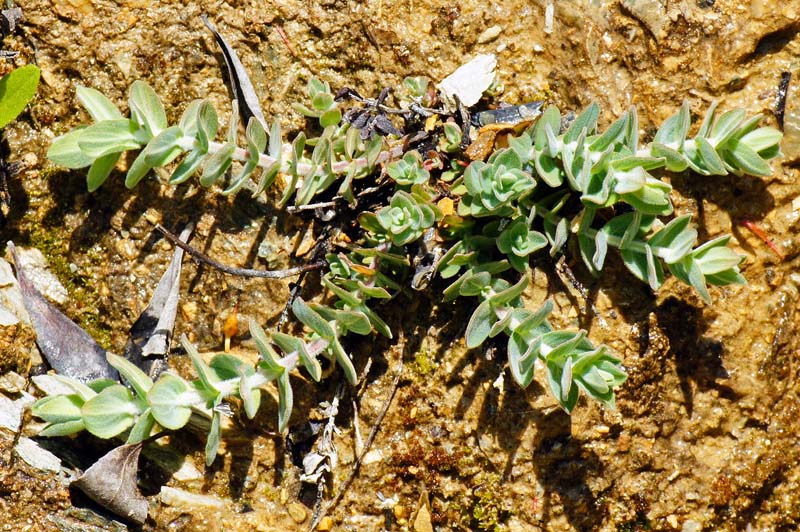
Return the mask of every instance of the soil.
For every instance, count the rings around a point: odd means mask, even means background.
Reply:
[[[772,177],[702,177],[690,172],[669,176],[677,214],[691,213],[703,241],[728,233],[735,249],[747,257],[741,268],[749,284],[712,290],[712,306],[672,278],[656,295],[614,262],[594,281],[576,260],[567,261],[589,292],[599,312],[587,312],[585,299],[542,258],[529,299],[555,298],[554,326],[587,328],[593,341],[605,344],[622,357],[629,374],[613,412],[583,398],[571,417],[558,408],[540,380],[522,391],[509,376],[502,349],[467,350],[461,339],[471,309],[424,298],[401,297],[381,310],[404,341],[371,338],[348,344],[360,372],[371,361],[362,386],[342,389],[335,439],[340,459],[323,501],[331,500],[353,467],[358,431],[365,438],[391,393],[396,372],[403,373],[367,460],[323,526],[338,530],[431,530],[488,530],[683,530],[795,530],[800,524],[800,388],[798,238],[800,211],[796,147],[787,144],[785,158],[774,162]],[[78,83],[96,88],[124,107],[129,84],[145,79],[163,99],[173,120],[192,99],[208,98],[223,116],[231,109],[215,43],[199,17],[205,12],[239,53],[270,116],[280,116],[286,132],[303,126],[290,104],[305,100],[304,87],[311,75],[371,96],[413,74],[439,80],[478,53],[497,53],[504,102],[519,103],[545,97],[563,109],[577,110],[598,101],[604,126],[635,105],[646,138],[688,98],[694,116],[701,116],[714,99],[725,109],[741,107],[775,125],[774,109],[781,72],[794,72],[793,83],[800,83],[800,0],[752,0],[508,0],[502,3],[429,0],[216,1],[163,3],[147,0],[28,0],[19,32],[2,40],[2,48],[21,52],[0,70],[33,62],[42,68],[42,85],[29,111],[2,133],[8,160],[26,163],[23,171],[8,181],[11,204],[0,229],[2,240],[41,249],[71,296],[65,311],[108,349],[122,353],[127,334],[171,257],[171,247],[152,230],[155,221],[174,229],[190,219],[198,223],[194,245],[226,264],[261,267],[257,249],[264,241],[270,246],[269,267],[287,266],[314,235],[307,220],[277,211],[274,196],[252,201],[246,193],[227,199],[192,182],[173,188],[151,178],[130,192],[122,185],[122,166],[97,193],[86,193],[84,172],[55,168],[44,156],[51,139],[88,120],[74,96]],[[204,470],[203,438],[188,434],[173,437],[168,446],[201,472],[194,478],[169,476],[147,457],[141,460],[140,485],[152,503],[145,530],[307,530],[316,504],[317,486],[301,483],[302,459],[313,444],[308,421],[320,422],[319,402],[333,400],[340,385],[335,375],[317,386],[295,377],[295,407],[287,440],[275,435],[275,408],[267,405],[254,421],[235,419],[225,434],[221,456]],[[127,527],[68,487],[63,475],[33,470],[10,452],[16,436],[0,428],[0,530],[119,530]],[[204,350],[221,349],[221,323],[230,312],[274,325],[289,295],[289,281],[243,280],[186,262],[176,336],[185,333]],[[2,371],[14,370],[28,377],[32,334],[4,331],[26,348],[4,351]],[[157,495],[162,484],[217,498],[212,506],[167,505]],[[109,446],[83,436],[60,443],[83,468]],[[746,220],[763,229],[786,254],[781,260],[744,224]],[[800,95],[790,89],[788,107],[800,105]],[[555,6],[551,29],[547,26],[547,4]],[[243,334],[233,343],[253,352]],[[184,357],[176,356],[173,364],[186,370]]]

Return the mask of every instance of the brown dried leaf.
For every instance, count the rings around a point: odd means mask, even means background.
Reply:
[[[142,442],[122,445],[109,452],[87,470],[71,484],[80,490],[93,500],[113,513],[138,524],[142,524],[147,519],[149,504],[147,499],[142,496],[137,487],[138,458],[143,446]]]

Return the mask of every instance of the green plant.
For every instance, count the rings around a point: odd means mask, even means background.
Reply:
[[[34,65],[27,65],[13,70],[0,78],[0,130],[22,113],[25,107],[35,96],[38,86],[40,75],[40,69]]]
[[[100,92],[80,86],[78,97],[96,123],[72,131],[54,141],[47,155],[56,163],[72,168],[90,167],[87,178],[90,191],[103,184],[123,151],[141,149],[125,179],[133,187],[153,168],[171,166],[173,185],[201,172],[200,183],[209,187],[239,166],[223,193],[239,191],[258,170],[262,176],[250,188],[258,195],[282,173],[288,178],[280,204],[306,205],[325,192],[356,205],[356,195],[369,192],[357,180],[376,175],[379,190],[389,190],[358,216],[359,226],[343,252],[329,254],[322,284],[327,293],[319,304],[294,300],[292,312],[307,330],[301,338],[275,331],[269,336],[256,325],[251,328],[263,360],[253,367],[220,354],[206,365],[188,343],[184,343],[199,377],[190,383],[169,372],[152,384],[121,359],[109,360],[132,385],[135,394],[116,384],[71,385],[75,393],[44,398],[35,405],[34,413],[49,423],[44,435],[72,434],[84,429],[106,438],[129,431],[129,442],[147,437],[156,423],[171,430],[184,426],[198,407],[212,419],[206,458],[211,461],[218,445],[220,405],[226,397],[239,396],[249,417],[254,415],[259,403],[259,388],[275,380],[280,393],[279,429],[287,427],[291,405],[288,372],[303,366],[316,381],[321,377],[319,355],[336,362],[349,383],[357,382],[356,369],[345,348],[346,335],[377,332],[391,338],[392,330],[371,306],[400,294],[412,267],[448,281],[440,296],[444,303],[462,297],[478,299],[466,329],[466,346],[476,348],[489,339],[505,334],[510,372],[519,386],[529,386],[539,360],[554,398],[569,413],[576,407],[581,392],[613,409],[616,389],[627,379],[620,358],[588,340],[586,331],[556,330],[547,319],[554,305],[548,300],[537,309],[526,297],[533,255],[546,248],[551,256],[564,252],[568,240],[575,240],[584,264],[596,276],[602,271],[609,248],[617,248],[626,267],[655,291],[664,283],[665,269],[710,301],[708,286],[745,282],[737,267],[743,258],[728,247],[725,235],[694,248],[698,236],[687,215],[661,221],[672,214],[671,186],[651,173],[655,170],[682,171],[689,169],[702,175],[741,174],[768,175],[768,160],[779,155],[780,132],[737,110],[717,115],[713,104],[696,134],[689,139],[689,104],[664,123],[650,144],[639,146],[637,113],[632,109],[601,133],[598,129],[599,106],[591,104],[562,132],[565,117],[551,105],[532,127],[480,162],[458,163],[462,132],[450,121],[435,127],[441,156],[450,168],[433,172],[417,152],[388,147],[384,139],[363,140],[357,129],[345,122],[327,84],[314,79],[307,85],[312,107],[296,106],[304,115],[318,119],[323,130],[317,139],[299,134],[291,144],[282,142],[280,129],[251,118],[245,128],[246,148],[238,148],[235,117],[224,142],[214,141],[218,126],[216,111],[204,100],[189,104],[178,124],[170,126],[156,94],[141,81],[131,87],[128,119]],[[406,81],[408,124],[419,123],[428,85],[412,78]],[[438,206],[444,196],[458,205],[455,213]],[[430,265],[419,261],[427,255],[436,257]],[[387,179],[375,170],[384,162]]]

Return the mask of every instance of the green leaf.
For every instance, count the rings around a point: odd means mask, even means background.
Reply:
[[[729,145],[730,151],[730,155],[737,167],[751,175],[760,176],[770,176],[772,173],[770,166],[752,149],[746,144],[739,142],[734,142]]]
[[[148,375],[135,365],[126,359],[117,355],[111,353],[107,353],[106,357],[110,365],[116,369],[133,388],[137,395],[142,399],[146,399],[149,391],[153,384],[153,382]]]
[[[739,139],[737,143],[746,145],[752,150],[759,153],[779,144],[783,135],[781,131],[771,127],[762,127],[748,133]]]
[[[137,149],[141,146],[135,135],[137,128],[133,121],[126,119],[108,120],[94,124],[83,129],[78,139],[78,146],[85,155],[94,159],[108,154]]]
[[[708,140],[702,137],[695,138],[695,142],[696,142],[705,167],[713,175],[727,175],[728,173],[725,168],[722,160]]]
[[[181,117],[178,125],[185,134],[186,136],[195,137],[199,128],[200,114],[204,100],[194,100],[187,105]]]
[[[655,255],[661,258],[668,263],[674,263],[682,259],[691,249],[697,237],[697,231],[688,227],[691,217],[690,215],[685,215],[674,219],[671,221],[648,240],[648,244],[652,247]]]
[[[715,100],[709,107],[707,111],[703,121],[697,133],[696,138],[701,137],[708,137],[712,126],[714,122],[715,113],[718,106],[720,102]]]
[[[206,466],[211,466],[215,458],[216,458],[220,443],[221,436],[220,423],[220,412],[215,410],[212,415],[212,419],[205,448]]]
[[[242,399],[244,409],[247,416],[250,419],[254,418],[260,405],[261,397],[261,392],[259,388],[252,386],[252,380],[248,374],[249,372],[243,372],[239,384],[239,394]]]
[[[657,142],[653,142],[650,147],[651,156],[658,158],[663,158],[665,162],[665,167],[672,172],[683,172],[688,166],[686,160],[681,153],[663,144]]]
[[[176,168],[170,177],[169,182],[170,184],[175,185],[182,183],[189,179],[199,168],[203,162],[203,158],[207,153],[196,149],[187,154],[186,156]]]
[[[715,146],[719,146],[725,143],[731,136],[735,134],[739,126],[744,119],[746,114],[744,110],[740,109],[735,109],[724,112],[715,123],[711,130],[709,141]]]
[[[51,424],[57,424],[77,421],[82,420],[81,408],[86,401],[76,394],[70,394],[68,395],[56,395],[45,397],[36,401],[33,406],[32,411],[34,415]]]
[[[53,423],[48,425],[38,433],[38,436],[45,437],[58,437],[69,436],[80,433],[86,429],[82,419],[77,420],[60,423]]]
[[[211,154],[206,158],[205,165],[202,176],[200,178],[200,183],[202,186],[209,187],[221,177],[228,169],[232,163],[232,157],[236,147],[233,143],[227,142],[216,152]]]
[[[342,117],[341,111],[337,108],[333,108],[323,113],[319,118],[320,124],[323,128],[337,125],[341,121]]]
[[[142,127],[146,132],[149,138],[157,136],[163,129],[167,127],[167,117],[163,106],[159,98],[153,89],[143,81],[137,80],[131,85],[129,93],[129,106],[131,114],[131,120]]]
[[[311,356],[308,352],[305,342],[298,338],[279,332],[274,332],[272,336],[273,340],[283,352],[286,355],[294,352],[298,353],[303,365],[314,380],[318,382],[321,378],[322,372],[320,364],[316,357]]]
[[[106,439],[115,437],[134,424],[139,411],[134,402],[131,393],[125,386],[117,384],[106,388],[83,405],[81,412],[87,431],[100,438]]]
[[[239,174],[232,179],[232,184],[223,193],[223,195],[233,194],[242,188],[245,184],[249,176],[258,166],[260,156],[266,149],[268,139],[266,133],[260,123],[256,118],[251,118],[246,130],[246,136],[248,144],[248,158]]]
[[[26,105],[32,100],[36,93],[40,76],[40,69],[34,65],[27,65],[11,71],[0,79],[0,129],[4,127],[22,113]]]
[[[600,108],[596,103],[593,103],[583,111],[573,122],[569,129],[564,136],[564,142],[568,144],[576,142],[585,129],[585,134],[589,135],[593,134],[597,124],[597,120],[599,116]]]
[[[198,389],[203,393],[208,395],[209,403],[215,404],[221,399],[220,392],[217,386],[219,380],[217,376],[205,362],[197,349],[188,339],[185,335],[182,335],[180,341],[190,358],[199,378]]]
[[[184,137],[184,133],[179,126],[173,126],[163,130],[149,142],[143,151],[146,164],[151,167],[158,167],[165,166],[174,160],[174,159],[184,151],[179,144],[180,140]]]
[[[120,158],[121,153],[110,153],[94,160],[87,174],[87,188],[89,192],[93,192],[101,186],[108,177]]]
[[[95,122],[100,122],[106,120],[112,120],[125,118],[113,102],[104,95],[95,89],[88,87],[77,85],[76,92],[78,99]]]
[[[140,152],[129,168],[126,175],[125,184],[127,188],[133,188],[141,179],[145,177],[152,168],[146,164],[145,159],[146,155],[144,152]]]
[[[86,167],[92,164],[94,158],[87,155],[80,149],[78,142],[81,135],[86,127],[80,127],[54,139],[47,152],[47,157],[54,163],[61,166],[72,169],[76,169]]]
[[[473,348],[477,347],[483,343],[489,335],[493,325],[497,318],[494,309],[488,300],[481,302],[472,315],[468,323],[465,334],[466,344],[468,348]]]
[[[147,408],[139,417],[130,432],[126,441],[127,444],[131,444],[138,443],[150,437],[153,428],[155,424],[155,419],[150,408]]]
[[[200,106],[198,117],[196,138],[199,144],[201,151],[205,153],[208,151],[209,142],[214,140],[217,134],[219,125],[216,111],[212,105],[207,101],[203,101]]]
[[[328,350],[332,352],[337,362],[342,369],[349,384],[353,385],[358,382],[358,378],[352,362],[339,341],[338,337],[334,337],[329,343]]]
[[[329,341],[335,338],[335,332],[331,325],[321,316],[309,307],[302,298],[298,297],[293,301],[292,308],[293,313],[298,319],[321,337]]]
[[[190,405],[184,404],[181,397],[189,391],[189,386],[183,379],[165,372],[153,385],[148,393],[148,402],[155,420],[166,429],[175,430],[179,429],[186,425],[191,415]]]
[[[597,153],[605,151],[606,149],[614,144],[618,143],[627,131],[630,118],[630,112],[626,112],[623,116],[616,121],[610,126],[606,130],[603,134],[590,143],[589,150]]]
[[[289,379],[289,372],[285,372],[279,376],[277,382],[279,391],[278,428],[279,432],[284,432],[288,426],[293,405],[293,394]]]
[[[246,370],[247,364],[241,359],[233,355],[222,353],[214,356],[210,361],[208,366],[212,371],[218,381],[225,381],[239,378],[242,374],[242,371]]]

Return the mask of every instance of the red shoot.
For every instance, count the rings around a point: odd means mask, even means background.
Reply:
[[[785,260],[785,255],[781,248],[773,242],[765,232],[749,219],[745,218],[741,223],[753,233],[766,243],[766,244],[781,260]]]

